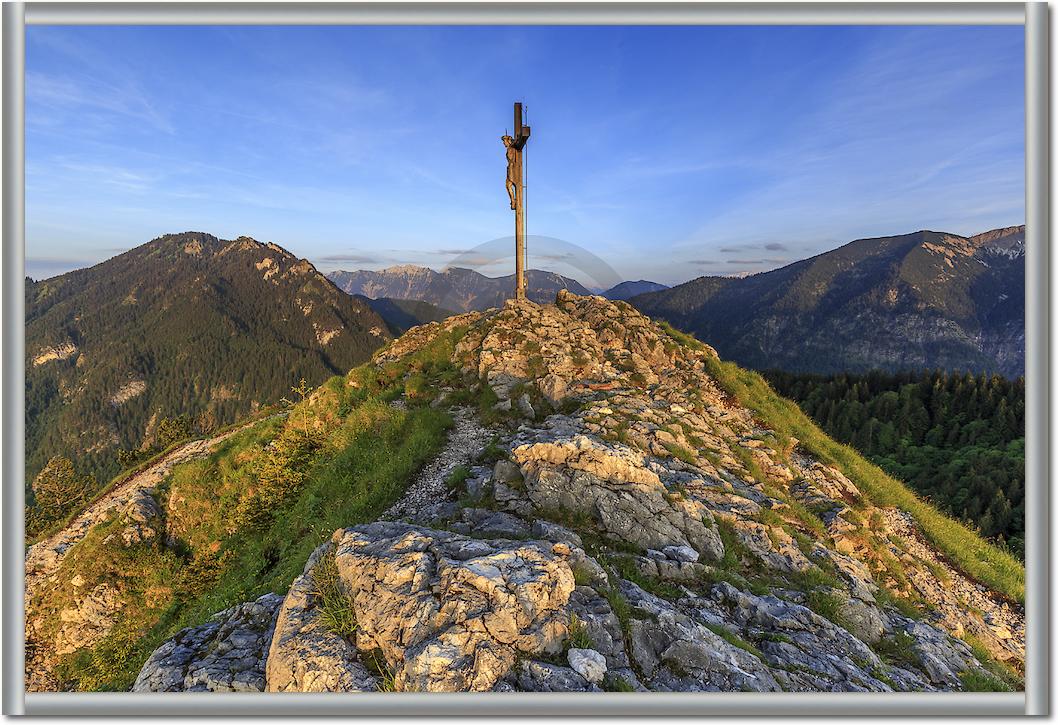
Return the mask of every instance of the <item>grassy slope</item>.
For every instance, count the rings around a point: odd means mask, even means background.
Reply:
[[[1024,602],[1024,567],[1014,556],[989,543],[965,525],[945,515],[919,498],[903,484],[866,460],[852,448],[831,439],[791,401],[779,396],[760,375],[712,357],[706,362],[710,375],[743,405],[752,410],[784,439],[796,438],[802,447],[824,462],[840,468],[875,505],[898,507],[914,517],[925,535],[950,562],[966,574],[1018,602]],[[701,349],[703,345],[697,339],[662,323],[667,333],[681,344]]]
[[[414,472],[442,447],[449,416],[426,405],[440,387],[455,384],[459,377],[450,361],[462,330],[441,336],[410,358],[378,367],[367,364],[327,383],[316,393],[293,407],[286,419],[274,417],[256,423],[223,442],[208,458],[178,466],[158,497],[175,503],[167,509],[168,527],[181,544],[174,553],[155,541],[120,551],[104,546],[103,526],[75,547],[59,581],[84,567],[100,579],[123,581],[121,621],[99,646],[70,657],[60,673],[84,690],[127,690],[149,652],[182,627],[199,624],[218,611],[270,591],[284,592],[301,570],[310,552],[339,528],[374,519],[401,494]],[[796,438],[817,457],[842,469],[876,505],[895,505],[911,513],[934,544],[965,572],[1014,599],[1023,599],[1024,577],[1020,563],[915,497],[910,491],[847,447],[830,440],[793,403],[777,396],[760,376],[715,359],[709,361],[709,371],[723,387],[754,411],[785,440]],[[53,611],[59,611],[71,587],[58,587],[50,594]],[[668,328],[669,335],[682,344],[701,348],[699,341]],[[411,406],[403,411],[386,403],[402,393]]]
[[[400,496],[416,471],[441,449],[451,416],[428,406],[431,396],[422,392],[455,375],[450,361],[457,334],[443,336],[411,358],[379,368],[367,364],[331,381],[292,408],[286,419],[272,417],[255,423],[221,443],[209,457],[177,466],[159,494],[159,501],[170,502],[166,513],[169,533],[177,538],[175,553],[156,541],[129,547],[106,545],[99,532],[122,526],[117,520],[100,527],[75,547],[60,573],[60,582],[82,570],[99,580],[129,582],[121,591],[122,608],[118,624],[101,644],[68,657],[59,670],[60,677],[82,690],[128,690],[149,653],[183,627],[200,624],[219,611],[269,592],[285,593],[313,550],[337,529],[375,519]],[[65,603],[70,587],[57,587],[47,594],[46,608],[56,613]],[[408,409],[395,408],[386,402],[403,393],[410,402]]]
[[[34,536],[27,536],[26,543],[28,547],[54,535],[68,526],[88,508],[134,476],[145,471],[166,458],[169,454],[193,440],[193,438],[184,438],[173,443],[145,459],[134,464],[119,472],[89,498],[83,506],[72,511]],[[217,437],[236,428],[249,426],[260,420],[277,414],[279,409],[277,405],[269,405],[249,417],[213,431],[209,437]]]

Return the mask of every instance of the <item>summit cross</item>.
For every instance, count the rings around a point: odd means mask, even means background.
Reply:
[[[523,124],[523,109],[521,103],[515,102],[514,107],[514,136],[504,135],[502,139],[506,150],[507,168],[506,188],[510,199],[511,209],[515,211],[516,271],[515,295],[517,299],[524,299],[526,295],[525,264],[525,216],[524,193],[524,171],[523,160],[524,148],[530,136],[530,127]]]

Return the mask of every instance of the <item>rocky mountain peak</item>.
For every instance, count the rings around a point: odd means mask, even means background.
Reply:
[[[975,236],[971,238],[974,243],[978,245],[978,256],[998,256],[1016,259],[1023,256],[1025,252],[1025,226],[1021,225],[993,230]]]
[[[967,574],[954,561],[995,561],[998,553],[952,521],[938,529],[937,513],[820,434],[755,376],[719,359],[713,348],[652,321],[625,303],[560,291],[551,305],[521,300],[413,328],[377,352],[370,363],[312,394],[279,425],[305,431],[342,430],[342,415],[359,416],[356,400],[376,411],[449,410],[454,424],[447,443],[381,514],[346,522],[316,548],[288,589],[231,607],[176,634],[151,654],[136,678],[136,690],[401,691],[923,691],[973,689],[998,671],[1017,672],[1024,658],[1024,622],[1017,591],[988,566]],[[78,523],[78,531],[35,546],[26,565],[33,581],[45,581],[91,524]],[[79,583],[96,597],[63,612],[64,637],[81,617],[101,636],[99,582]],[[958,559],[951,532],[974,554]]]
[[[980,246],[991,246],[999,244],[1011,244],[1024,243],[1025,231],[1025,225],[1019,225],[995,229],[972,236],[970,239]]]
[[[411,275],[420,276],[434,273],[434,271],[426,267],[412,264],[403,264],[399,265],[394,265],[379,271],[382,273],[403,275],[407,276]]]
[[[402,507],[404,526],[374,524],[336,532],[332,544],[360,622],[355,644],[362,650],[381,648],[400,688],[434,690],[469,689],[591,690],[617,678],[638,689],[958,689],[965,673],[979,667],[970,648],[950,636],[970,634],[996,657],[1018,664],[1024,655],[1020,609],[944,563],[913,518],[896,508],[877,506],[853,480],[741,404],[717,376],[723,365],[712,348],[662,328],[624,303],[561,291],[552,305],[509,299],[502,308],[459,316],[413,329],[375,355],[375,363],[386,368],[423,354],[441,340],[457,338],[450,359],[490,397],[489,409],[516,425],[501,444],[510,456],[490,469],[474,468],[461,503],[423,497],[418,506]],[[456,564],[435,583],[421,582],[434,595],[465,566],[475,573],[474,592],[521,584],[498,600],[530,598],[530,609],[500,613],[501,604],[469,605],[485,619],[501,617],[509,631],[501,635],[490,624],[469,639],[455,624],[381,616],[410,606],[405,594],[377,587],[405,565],[408,548]],[[875,653],[904,642],[916,653],[898,665],[887,664]],[[441,593],[440,612],[468,607],[466,594]],[[578,625],[590,631],[588,655],[567,643]],[[517,577],[484,561],[512,561],[528,567]],[[892,602],[929,601],[930,619]],[[817,658],[823,650],[845,663],[837,671]],[[274,644],[268,663],[290,658]],[[633,610],[623,623],[614,611],[624,606]],[[582,657],[599,656],[597,673]],[[543,538],[504,549],[525,536]],[[562,573],[568,565],[576,587]]]

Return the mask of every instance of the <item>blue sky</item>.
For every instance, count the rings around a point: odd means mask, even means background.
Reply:
[[[705,274],[743,274],[770,269],[859,238],[930,229],[967,234],[1024,222],[1023,30],[1019,27],[917,27],[511,28],[45,27],[27,28],[26,96],[27,274],[39,278],[95,263],[164,233],[191,230],[277,242],[327,271],[415,263],[440,268],[460,252],[513,232],[503,184],[505,164],[499,136],[511,126],[511,102],[524,100],[534,133],[528,149],[528,231],[581,246],[604,259],[624,278],[676,283]],[[510,272],[508,261],[481,269],[490,275]],[[569,271],[545,256],[529,265]]]

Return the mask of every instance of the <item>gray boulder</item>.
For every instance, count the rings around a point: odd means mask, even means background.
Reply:
[[[182,630],[154,651],[143,666],[132,688],[133,692],[258,692],[265,691],[265,662],[278,611],[284,599],[278,594],[267,594],[254,601],[238,605],[218,613],[207,623]]]

